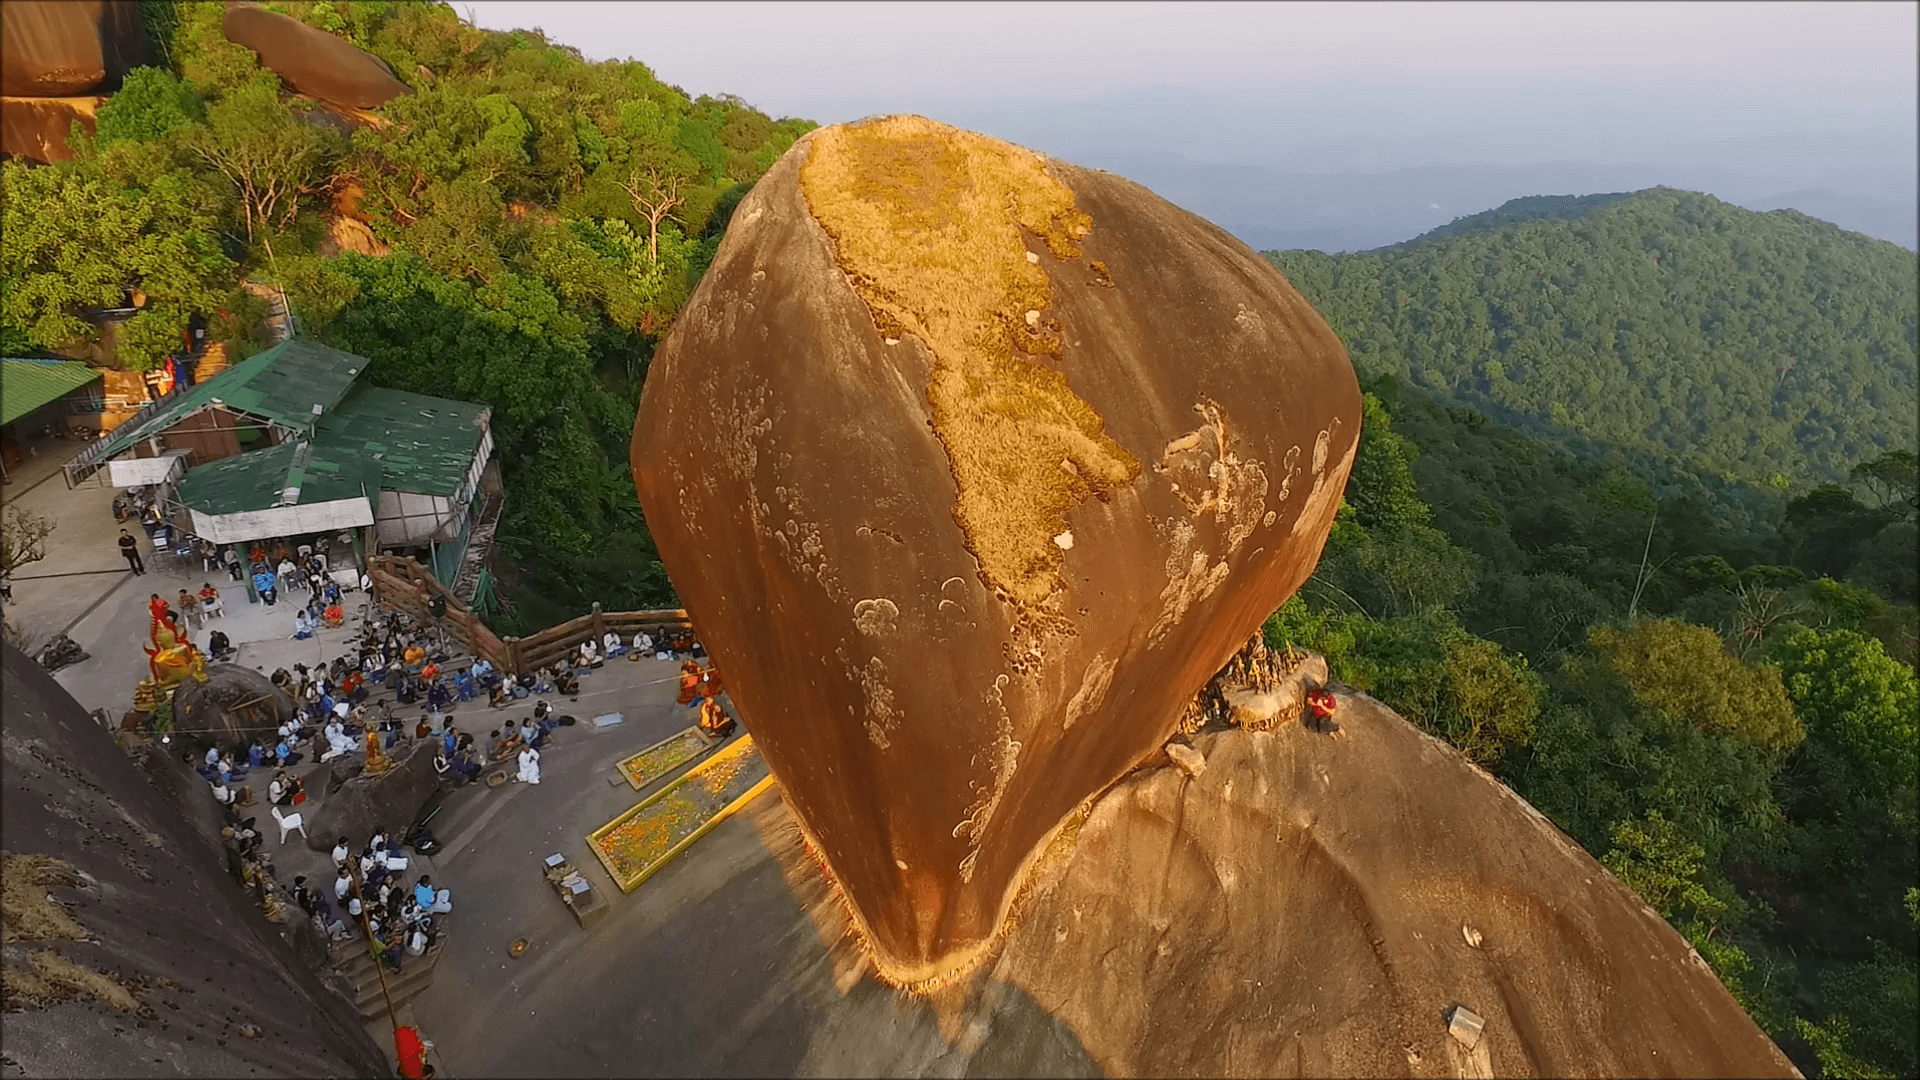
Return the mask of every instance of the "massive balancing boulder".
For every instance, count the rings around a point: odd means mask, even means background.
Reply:
[[[1070,815],[1165,742],[1186,702],[1315,567],[1357,446],[1361,396],[1342,345],[1283,277],[1228,234],[1127,181],[917,117],[892,117],[814,131],[781,158],[737,209],[714,263],[652,363],[631,447],[636,484],[663,560],[810,843],[840,887],[880,975],[896,985],[930,987],[973,965],[992,947],[1035,855]]]
[[[300,93],[323,102],[359,109],[372,109],[410,91],[381,59],[338,37],[276,12],[252,6],[231,6],[223,16],[222,31],[226,39],[255,51],[261,63]]]

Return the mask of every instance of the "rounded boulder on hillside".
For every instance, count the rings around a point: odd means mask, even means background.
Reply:
[[[1311,573],[1331,525],[1358,440],[1360,393],[1341,343],[1278,272],[1225,232],[1127,181],[917,117],[892,117],[813,131],[776,164],[737,209],[714,263],[653,361],[631,445],[637,488],[664,561],[808,838],[839,882],[884,979],[930,986],[983,955],[1001,929],[1031,860],[1066,817],[1166,741],[1185,702]]]

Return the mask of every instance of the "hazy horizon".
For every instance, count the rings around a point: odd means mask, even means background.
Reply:
[[[766,113],[832,123],[888,112],[917,112],[1137,180],[1261,247],[1365,248],[1391,243],[1518,196],[1590,193],[1536,185],[1595,183],[1600,191],[1665,185],[1700,190],[1755,210],[1787,206],[1914,249],[1920,241],[1916,5],[1888,3],[1562,4],[769,4],[533,3],[491,0],[461,7],[486,29],[539,29],[591,59],[636,59],[691,94],[733,94]]]

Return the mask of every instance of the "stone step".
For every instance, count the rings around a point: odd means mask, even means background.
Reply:
[[[364,1018],[370,1020],[379,1019],[387,1014],[386,1004],[389,995],[396,1008],[405,1004],[431,985],[434,975],[433,967],[424,965],[417,967],[403,965],[403,971],[395,977],[389,970],[389,979],[385,994],[377,980],[369,989],[359,992],[355,1002],[356,1007]]]

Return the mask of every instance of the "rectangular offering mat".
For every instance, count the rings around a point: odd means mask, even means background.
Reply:
[[[772,779],[750,736],[745,736],[588,836],[589,845],[623,892],[630,892],[719,823],[772,784]]]
[[[634,789],[641,790],[679,766],[700,756],[711,745],[697,729],[691,726],[619,762],[618,769]]]

